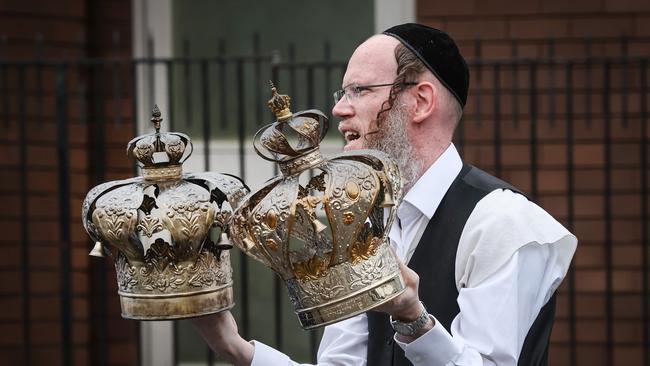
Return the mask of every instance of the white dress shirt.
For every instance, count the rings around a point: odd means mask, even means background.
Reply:
[[[577,239],[547,213],[524,197],[511,191],[498,189],[488,194],[478,203],[468,219],[460,238],[455,266],[456,283],[459,293],[457,300],[460,311],[451,323],[451,334],[437,321],[433,328],[412,342],[407,344],[395,339],[413,365],[516,365],[525,338],[540,309],[544,306],[565,276],[577,244]],[[453,143],[424,174],[405,196],[397,211],[401,227],[395,223],[390,232],[391,245],[400,259],[407,263],[413,253],[422,233],[463,164]],[[326,327],[318,351],[318,365],[366,365],[368,334],[367,316],[363,314]],[[284,354],[258,341],[253,341],[256,346],[252,366],[300,365]]]

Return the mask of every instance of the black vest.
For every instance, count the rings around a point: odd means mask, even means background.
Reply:
[[[472,166],[465,165],[448,190],[425,230],[408,266],[420,275],[419,296],[430,313],[449,331],[452,321],[460,311],[457,302],[458,293],[455,283],[455,262],[458,243],[467,219],[478,202],[490,192],[500,188],[520,192],[509,184],[494,177]],[[394,332],[389,322],[389,316],[385,313],[371,311],[367,313],[369,333],[367,358],[368,366],[399,366],[412,364],[405,356],[403,350],[393,342]],[[555,306],[555,295],[541,310],[527,335],[520,354],[518,365],[547,365],[547,351],[554,318]]]

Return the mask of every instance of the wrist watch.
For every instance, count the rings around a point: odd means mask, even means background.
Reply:
[[[396,320],[393,320],[392,315],[390,318],[391,324],[394,330],[399,334],[405,336],[413,336],[419,332],[427,323],[429,317],[429,313],[427,312],[426,308],[421,301],[423,307],[423,311],[415,321],[409,322],[404,322]]]

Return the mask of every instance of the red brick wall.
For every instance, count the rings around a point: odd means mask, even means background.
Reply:
[[[58,184],[58,170],[56,84],[58,74],[54,66],[39,67],[33,62],[26,62],[24,68],[25,79],[22,83],[16,66],[0,68],[0,109],[1,153],[0,198],[4,212],[0,217],[0,247],[3,253],[0,262],[0,364],[24,365],[28,356],[33,364],[62,365],[62,320],[61,275],[60,188]],[[113,85],[110,72],[70,65],[66,71],[67,116],[70,192],[69,208],[70,212],[70,286],[72,358],[76,365],[97,364],[124,365],[137,363],[137,323],[120,319],[114,272],[110,259],[103,261],[88,257],[91,244],[81,225],[81,203],[88,190],[97,182],[93,149],[98,120],[113,121],[118,108],[122,125],[107,128],[107,163],[104,179],[115,179],[130,176],[133,171],[123,153],[125,145],[132,136],[130,108],[119,108],[131,105],[131,80],[124,76],[117,107],[112,102],[99,108],[93,103],[98,93],[111,93]],[[98,0],[26,1],[8,0],[0,2],[0,60],[37,60],[59,61],[87,57],[129,57],[131,53],[131,2],[127,0]],[[24,188],[27,194],[27,239],[29,262],[26,287],[23,282],[21,219],[22,215],[20,195]],[[20,177],[20,122],[25,125],[27,171],[26,186]],[[26,96],[23,114],[18,103],[21,92]],[[24,331],[29,333],[30,350],[25,352]],[[107,314],[101,313],[101,303],[106,303]],[[23,296],[25,287],[29,293],[26,304]],[[37,78],[40,71],[42,77],[40,85]],[[99,85],[96,75],[103,75]],[[27,305],[27,318],[23,313]],[[104,364],[99,357],[105,355]]]
[[[60,2],[7,0],[0,3],[0,35],[6,35],[8,48],[3,54],[4,58],[17,59],[35,58],[36,52],[35,39],[40,35],[43,39],[43,57],[79,57],[85,54],[85,20],[86,3],[81,0],[65,0]]]
[[[647,69],[646,80],[642,82],[639,63],[620,64],[588,63],[577,61],[572,67],[570,90],[568,89],[566,64],[538,64],[532,75],[530,64],[472,67],[470,95],[458,141],[463,143],[464,156],[469,161],[500,175],[526,191],[559,220],[572,228],[580,241],[572,271],[559,290],[557,314],[550,352],[550,365],[635,365],[643,363],[643,255],[641,204],[650,187],[641,187],[641,148],[650,136],[641,136],[642,122],[648,132],[650,123],[641,120],[642,97],[649,105],[650,95],[640,95],[641,84],[650,85]],[[587,57],[650,56],[650,2],[643,0],[616,1],[556,0],[533,1],[495,0],[421,1],[417,3],[418,21],[448,31],[458,42],[464,55],[471,60],[511,60],[514,56],[541,61],[551,55],[559,59],[583,59]],[[575,140],[570,148],[567,144],[567,126],[571,129]],[[575,348],[571,348],[571,326],[575,327]],[[569,163],[568,149],[573,153],[573,165]],[[575,322],[571,322],[571,308],[575,309]],[[501,148],[495,148],[495,139],[500,139]],[[536,136],[536,144],[530,144],[531,136]],[[570,175],[574,182],[569,186]]]
[[[650,37],[650,2],[643,0],[601,0],[597,1],[579,0],[572,1],[562,0],[506,0],[484,1],[477,0],[435,1],[419,0],[417,4],[417,17],[419,21],[449,32],[460,44],[463,54],[470,58],[475,56],[474,43],[477,38],[485,40],[481,56],[488,58],[511,58],[511,39],[517,39],[520,46],[519,57],[540,57],[548,55],[548,48],[544,45],[546,39],[555,38],[556,54],[571,57],[584,55],[584,40],[588,38],[606,40],[610,42],[594,42],[592,51],[593,55],[618,54],[621,36],[645,39],[646,42],[632,42],[629,46],[629,54],[634,55],[639,54],[648,55],[650,51],[647,46],[647,41]]]

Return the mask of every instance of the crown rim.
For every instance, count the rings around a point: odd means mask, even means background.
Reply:
[[[155,166],[151,167],[142,167],[142,177],[147,181],[153,181],[157,182],[175,180],[181,179],[183,174],[182,165],[177,165],[158,167]]]
[[[340,300],[334,301],[330,304],[326,304],[308,309],[295,310],[303,329],[309,330],[332,324],[361,314],[392,300],[404,292],[406,289],[403,278],[399,274],[391,278],[370,289],[365,290]],[[330,316],[326,311],[331,311],[332,305],[341,304],[341,303],[358,305],[359,309],[339,316]],[[377,291],[383,292],[387,288],[396,289],[389,295],[378,301],[374,301],[371,294]],[[367,300],[370,296],[370,301]]]

